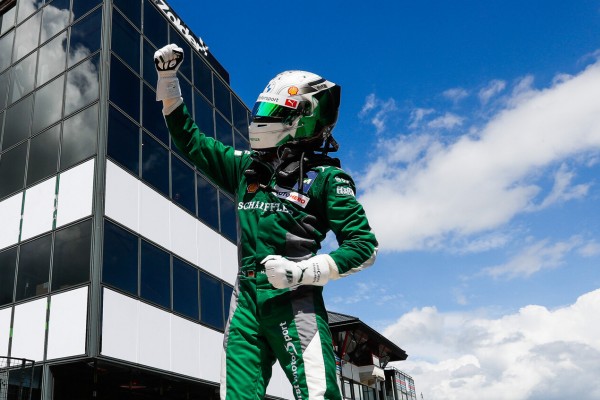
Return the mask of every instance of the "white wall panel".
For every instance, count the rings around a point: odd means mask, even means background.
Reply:
[[[13,332],[11,353],[11,357],[31,359],[37,361],[43,361],[46,323],[47,297],[15,306],[13,328]]]
[[[170,221],[171,251],[192,263],[197,264],[196,219],[172,203],[170,203]]]
[[[170,248],[170,224],[169,201],[165,198],[149,187],[140,183],[140,202],[139,225],[139,233],[149,239],[168,249]]]
[[[106,186],[105,215],[115,220],[134,231],[139,232],[139,181],[134,177],[108,160],[106,174]]]
[[[86,162],[59,175],[59,183],[57,213],[57,227],[64,225],[84,217],[91,215],[92,209],[94,174],[94,164],[95,160],[91,159]]]
[[[235,284],[236,279],[238,271],[237,247],[226,239],[222,237],[219,237],[220,245],[220,266],[221,272],[219,276],[226,281],[231,284]]]
[[[88,287],[84,287],[51,296],[48,329],[47,359],[51,359],[77,355],[85,354],[87,316],[88,294]]]
[[[220,235],[199,221],[196,221],[198,250],[198,266],[214,275],[219,277],[221,276],[220,265],[220,243],[219,245]]]
[[[11,307],[0,310],[0,356],[8,356],[8,347],[10,335],[10,328],[11,316],[12,308]]]
[[[0,202],[0,219],[1,223],[0,234],[0,249],[4,248],[17,243],[19,238],[21,216],[22,200],[23,193],[19,193],[8,198]]]
[[[25,202],[23,216],[23,222],[21,236],[21,240],[25,240],[32,237],[51,230],[52,229],[55,197],[56,191],[56,176],[30,188],[25,191]]]
[[[200,346],[200,329],[202,329],[199,325],[178,316],[172,314],[171,319],[171,367],[173,372],[198,378],[200,375],[200,356],[199,352]],[[214,368],[220,368],[216,364]]]
[[[139,308],[140,312],[138,338],[139,347],[138,356],[138,362],[142,364],[166,370],[170,370],[170,329],[170,314],[162,310],[144,303],[140,302]]]
[[[220,364],[223,346],[223,334],[208,328],[200,327],[200,378],[215,382],[220,382]]]
[[[102,323],[102,354],[128,361],[137,362],[138,343],[139,309],[139,301],[107,289],[103,289],[103,296]]]

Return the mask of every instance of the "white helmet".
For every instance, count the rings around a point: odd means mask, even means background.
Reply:
[[[302,71],[286,71],[279,74],[272,79],[263,92],[259,95],[252,112],[252,119],[249,129],[249,136],[251,148],[257,150],[272,149],[287,143],[308,142],[313,140],[316,146],[320,146],[329,135],[337,120],[340,101],[341,87],[313,73]]]

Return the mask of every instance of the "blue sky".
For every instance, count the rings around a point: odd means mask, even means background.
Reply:
[[[342,109],[334,134],[341,144],[340,158],[358,183],[358,193],[381,243],[379,260],[370,270],[329,284],[325,291],[330,310],[354,315],[382,332],[409,353],[409,360],[397,365],[415,378],[417,390],[426,399],[600,399],[600,323],[600,212],[600,1],[384,1],[370,4],[354,1],[201,3],[178,0],[169,2],[231,74],[231,86],[250,107],[271,77],[286,69],[306,69],[342,85]]]

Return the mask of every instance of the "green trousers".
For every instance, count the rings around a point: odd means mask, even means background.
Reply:
[[[308,286],[301,286],[293,290],[286,289],[276,290],[270,285],[263,271],[251,271],[239,277],[232,297],[229,317],[224,339],[224,351],[221,376],[221,400],[263,399],[271,376],[272,367],[275,361],[279,362],[291,384],[294,398],[298,400],[337,400],[341,398],[336,375],[336,368],[332,340],[322,296],[322,287]]]

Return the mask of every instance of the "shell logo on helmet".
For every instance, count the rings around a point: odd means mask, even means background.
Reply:
[[[295,86],[291,86],[288,90],[288,94],[293,96],[297,94],[298,94],[299,89]]]

